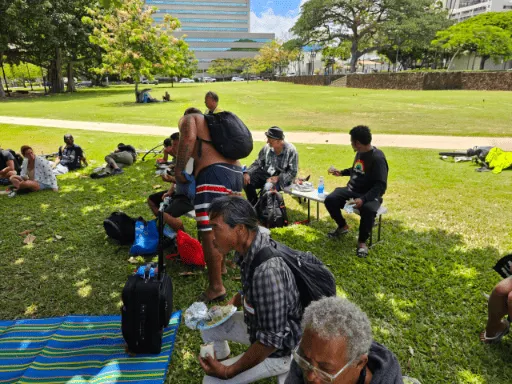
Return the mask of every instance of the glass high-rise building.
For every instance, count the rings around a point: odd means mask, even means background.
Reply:
[[[181,20],[181,30],[176,35],[186,34],[185,40],[193,51],[198,61],[199,72],[205,72],[212,60],[219,58],[236,58],[255,57],[261,46],[275,38],[274,33],[250,33],[250,0],[146,0],[146,5],[158,8],[158,12],[153,15],[154,21],[160,21],[166,13]]]

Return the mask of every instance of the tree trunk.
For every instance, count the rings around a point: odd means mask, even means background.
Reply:
[[[489,59],[489,56],[482,56],[480,64],[480,68],[478,69],[483,70],[484,70],[485,66],[485,62]]]
[[[67,76],[68,80],[67,87],[67,92],[76,92],[75,81],[74,83],[73,63],[74,62],[70,61],[67,66]]]
[[[6,86],[7,96],[10,96],[9,91],[8,83],[6,78],[5,71],[3,65],[3,63],[0,59],[0,64],[3,74],[4,81]],[[2,87],[2,91],[4,94],[5,97],[5,91],[4,93]],[[1,60],[1,56],[0,58]]]
[[[447,70],[448,71],[449,71],[452,64],[455,58],[459,53],[461,49],[462,48],[459,48],[452,57],[448,65]]]
[[[171,78],[171,88],[174,88],[174,78]]]
[[[62,76],[62,62],[61,49],[57,47],[55,50],[55,58],[51,61],[50,70],[51,93],[62,93],[64,90],[64,86]]]
[[[135,82],[135,89],[136,103],[140,102],[139,101],[138,95],[139,97],[138,88],[138,82]]]
[[[0,98],[5,98],[6,96],[6,94],[3,87],[3,84],[0,78]]]
[[[357,61],[360,56],[358,52],[358,45],[356,40],[352,41],[351,51],[350,70],[351,73],[355,73],[357,71],[356,64],[357,66]]]
[[[26,63],[26,66],[28,75],[28,79],[32,92],[33,90],[33,89],[31,77],[28,65],[28,63]]]

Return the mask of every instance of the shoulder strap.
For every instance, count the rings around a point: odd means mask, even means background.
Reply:
[[[255,269],[263,263],[275,257],[279,257],[274,250],[276,246],[275,242],[271,241],[271,245],[267,247],[262,248],[254,257],[251,263],[248,277],[248,281],[252,281]]]

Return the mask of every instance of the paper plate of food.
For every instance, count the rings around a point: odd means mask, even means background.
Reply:
[[[236,306],[230,305],[225,306],[214,306],[208,310],[208,319],[205,319],[199,322],[196,328],[200,330],[205,330],[213,328],[222,324],[232,317],[237,310]]]

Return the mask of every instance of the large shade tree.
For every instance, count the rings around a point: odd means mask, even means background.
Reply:
[[[301,6],[301,14],[291,31],[302,39],[305,44],[317,43],[323,46],[327,45],[333,47],[340,46],[344,42],[350,42],[351,64],[351,71],[355,72],[358,59],[367,53],[381,49],[386,40],[382,37],[390,29],[390,24],[407,20],[414,20],[426,12],[431,12],[433,1],[429,0],[309,0]]]
[[[122,78],[130,78],[134,81],[136,95],[138,92],[138,85],[143,78],[152,79],[158,74],[169,76],[191,76],[195,68],[196,61],[183,38],[176,38],[172,33],[181,26],[179,20],[167,14],[162,23],[154,23],[152,15],[156,12],[155,8],[146,7],[143,0],[126,0],[117,7],[106,9],[102,8],[90,9],[90,15],[81,19],[84,23],[93,27],[93,32],[89,40],[103,50],[101,66],[91,69],[96,72],[103,74],[117,74]]]
[[[490,12],[473,17],[450,27],[437,33],[436,38],[431,42],[435,46],[444,49],[452,53],[452,57],[448,69],[456,56],[463,51],[468,51],[481,56],[480,69],[484,69],[485,63],[490,57],[496,61],[503,59],[508,59],[512,57],[512,11],[506,12]]]

